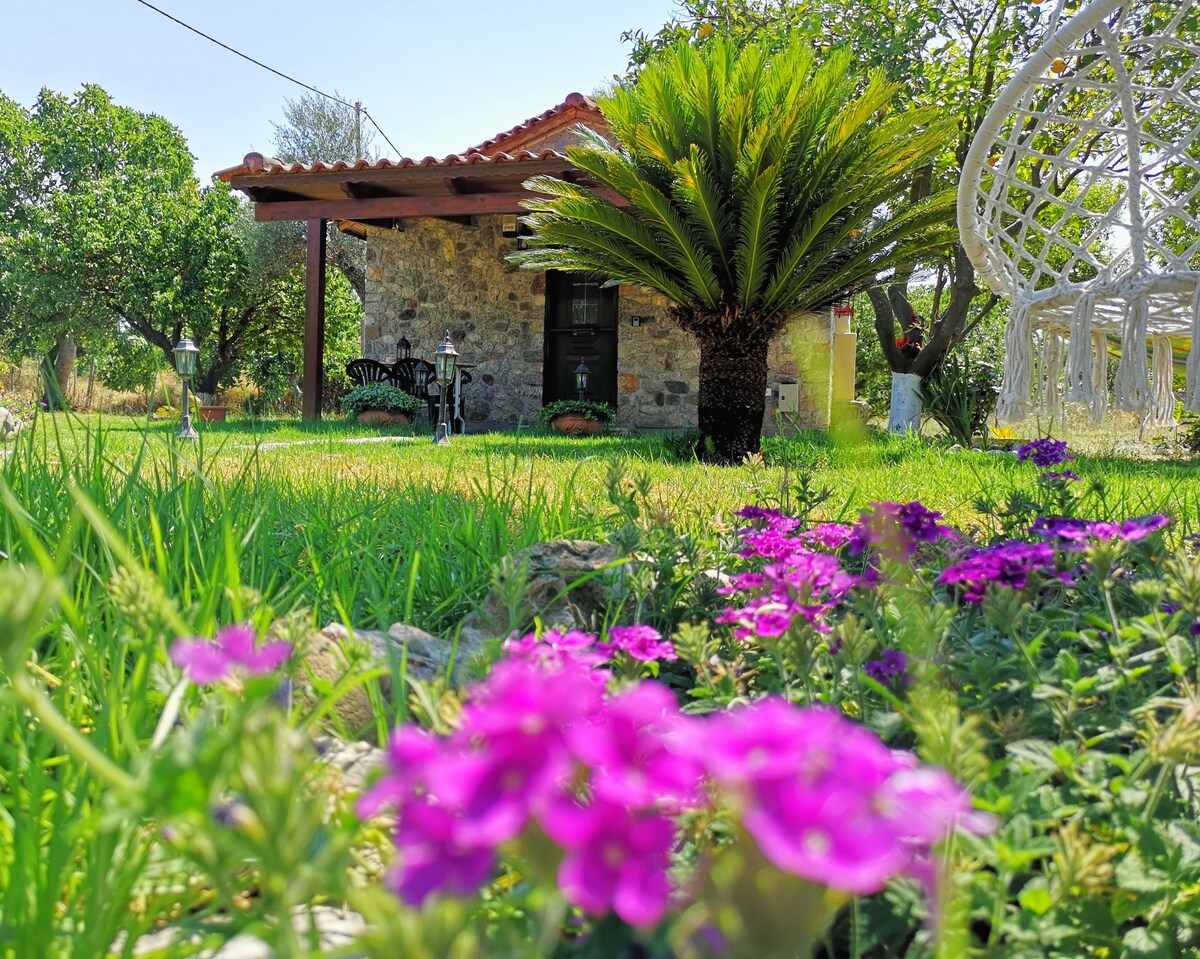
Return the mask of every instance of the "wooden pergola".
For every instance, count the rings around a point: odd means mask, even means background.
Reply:
[[[306,295],[301,412],[306,419],[319,419],[323,379],[326,223],[335,220],[341,230],[365,237],[371,227],[400,229],[409,218],[439,218],[468,224],[476,216],[522,213],[521,201],[533,195],[523,187],[528,178],[544,174],[586,184],[588,180],[560,151],[522,148],[561,137],[581,121],[604,132],[603,120],[592,101],[573,93],[563,103],[463,153],[437,158],[345,162],[286,163],[255,153],[247,154],[240,165],[219,171],[215,177],[250,197],[258,221],[303,221],[307,223]],[[623,206],[625,201],[609,190],[596,191]]]

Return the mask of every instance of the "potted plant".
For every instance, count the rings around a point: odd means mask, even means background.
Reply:
[[[424,401],[394,386],[381,382],[373,382],[356,386],[340,399],[344,411],[361,422],[376,425],[405,425],[411,422],[414,413],[426,405]]]
[[[543,407],[539,413],[539,422],[552,430],[570,435],[595,435],[601,433],[607,425],[615,419],[615,411],[606,403],[575,399],[576,400],[558,400]]]

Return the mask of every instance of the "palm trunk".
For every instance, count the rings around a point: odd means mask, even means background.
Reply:
[[[766,407],[767,359],[769,339],[736,329],[700,336],[699,399],[698,416],[702,455],[721,463],[738,464],[748,455],[759,452],[763,419]]]

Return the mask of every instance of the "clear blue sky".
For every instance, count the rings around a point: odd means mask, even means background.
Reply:
[[[619,36],[629,28],[656,29],[676,11],[673,0],[361,0],[276,0],[272,2],[150,0],[155,6],[283,72],[331,93],[337,90],[350,100],[360,99],[405,156],[442,155],[465,148],[560,102],[571,91],[589,94],[626,66],[628,47]],[[117,103],[163,116],[181,129],[197,159],[196,170],[204,183],[215,170],[238,163],[251,149],[270,154],[274,121],[281,121],[284,98],[298,98],[304,91],[189,32],[133,0],[0,0],[0,91],[28,106],[42,87],[69,93],[90,82],[104,87]]]

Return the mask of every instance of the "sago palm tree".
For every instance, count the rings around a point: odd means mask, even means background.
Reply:
[[[581,185],[550,177],[533,177],[525,187],[544,196],[524,202],[533,233],[531,247],[511,257],[525,267],[584,273],[657,291],[673,301],[670,317],[700,342],[698,429],[717,459],[733,463],[758,450],[765,405],[768,343],[793,320],[818,313],[850,293],[886,280],[890,273],[952,239],[953,195],[896,207],[913,173],[953,140],[953,126],[925,110],[888,111],[897,87],[880,72],[857,76],[846,49],[818,57],[800,44],[780,50],[716,40],[699,49],[680,43],[642,71],[634,84],[599,99],[615,145],[587,130],[580,145],[566,148],[569,159],[595,183],[624,197],[628,206],[618,206]]]

